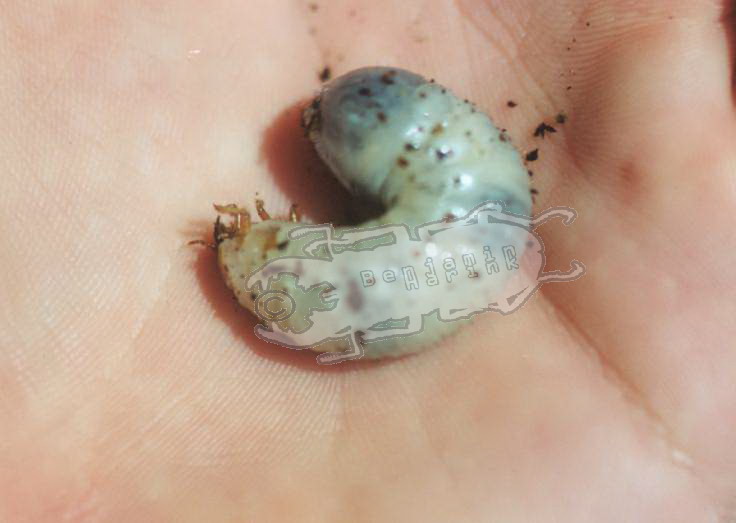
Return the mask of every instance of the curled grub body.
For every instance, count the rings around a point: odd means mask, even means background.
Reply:
[[[248,213],[235,206],[219,207],[218,211],[235,217],[228,226],[218,222],[215,233],[220,269],[241,305],[258,314],[264,325],[256,331],[260,337],[294,348],[308,347],[322,353],[320,363],[331,363],[361,356],[380,358],[414,352],[443,338],[479,311],[489,309],[488,295],[505,288],[510,279],[499,274],[489,287],[489,278],[468,279],[451,287],[454,296],[463,296],[471,304],[464,313],[448,303],[426,311],[429,298],[420,292],[411,296],[398,294],[387,285],[382,292],[367,287],[359,274],[371,272],[371,264],[393,267],[397,274],[415,258],[425,260],[439,253],[458,258],[460,269],[472,250],[484,245],[507,246],[521,256],[528,242],[529,227],[505,225],[492,220],[474,231],[461,225],[483,210],[527,221],[531,206],[528,175],[520,156],[486,115],[438,84],[404,70],[378,67],[356,70],[329,83],[304,113],[304,124],[311,142],[338,179],[354,194],[380,203],[385,213],[357,227],[307,226],[295,220],[277,220],[261,213],[262,222],[251,223]],[[413,242],[409,251],[393,248],[401,242]],[[318,324],[319,328],[300,340],[294,338]],[[486,255],[480,250],[475,260]]]

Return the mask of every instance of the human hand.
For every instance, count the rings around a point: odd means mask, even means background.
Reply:
[[[5,4],[2,22],[2,162],[0,279],[0,518],[7,521],[110,520],[152,521],[295,520],[552,521],[697,521],[734,517],[736,403],[734,212],[733,21],[724,1],[476,1],[453,2],[319,2],[316,11],[301,3],[274,2]],[[254,320],[232,302],[217,273],[213,253],[185,245],[210,230],[213,202],[250,202],[256,190],[278,212],[295,200],[317,220],[347,212],[339,187],[320,170],[298,126],[299,105],[317,91],[317,73],[328,64],[334,74],[376,64],[404,67],[440,81],[488,112],[524,152],[539,148],[541,158],[532,164],[537,210],[568,204],[580,213],[573,227],[544,226],[549,269],[565,267],[573,257],[585,262],[588,275],[574,283],[545,286],[521,311],[507,317],[488,313],[440,346],[397,361],[318,367],[312,354],[266,345],[253,335]],[[531,135],[543,119],[558,130],[542,140]],[[569,117],[563,125],[553,121],[561,110]]]

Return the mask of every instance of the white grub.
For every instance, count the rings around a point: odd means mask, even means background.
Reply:
[[[380,201],[386,212],[377,218],[360,225],[360,230],[386,224],[405,224],[409,229],[430,221],[460,219],[483,202],[500,201],[508,212],[528,216],[531,208],[528,174],[519,154],[486,115],[439,84],[407,71],[393,68],[373,67],[356,70],[331,81],[304,113],[304,125],[320,156],[349,191]],[[330,294],[324,288],[303,292],[309,285],[327,281],[344,297],[348,291],[358,307],[340,308],[333,321],[350,326],[352,335],[310,347],[320,353],[340,353],[361,344],[360,354],[371,359],[415,352],[442,339],[467,320],[448,322],[439,320],[437,314],[424,315],[422,332],[408,337],[395,337],[365,343],[360,337],[368,332],[375,315],[365,311],[380,309],[386,318],[400,319],[420,312],[427,304],[406,295],[372,294],[356,282],[355,257],[336,256],[330,262],[305,264],[303,250],[309,238],[291,239],[288,232],[302,225],[293,212],[291,220],[273,219],[259,210],[262,221],[252,224],[246,211],[231,204],[217,210],[232,217],[229,226],[217,222],[215,234],[220,269],[227,284],[242,306],[254,312],[261,292],[282,290],[294,299],[298,311],[323,306]],[[279,258],[282,270],[299,276],[271,280],[268,289],[253,286],[248,277],[269,261]],[[438,241],[425,246],[425,255],[440,250],[457,251],[477,246],[478,239],[467,235],[448,244]],[[295,314],[283,321],[263,322],[282,333],[284,339],[305,328],[303,315]],[[480,285],[462,284],[455,292],[480,295],[489,289]],[[382,254],[387,266],[401,267],[403,253]],[[497,238],[518,245],[523,252],[525,237]],[[321,363],[340,361],[342,355],[324,354]],[[334,227],[334,237],[339,239],[348,227]]]

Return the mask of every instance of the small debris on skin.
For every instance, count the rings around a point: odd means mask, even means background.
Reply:
[[[332,74],[331,70],[329,66],[325,66],[321,72],[319,74],[319,80],[323,82],[327,82],[331,78]]]
[[[533,136],[538,137],[544,138],[546,133],[555,133],[557,132],[555,128],[549,125],[542,121],[536,129]]]
[[[315,12],[319,9],[319,5],[315,3],[310,3],[309,5],[309,9],[313,12]]]
[[[510,99],[507,103],[507,105],[509,108],[513,108],[517,106],[518,105],[515,101],[511,100]]]
[[[539,149],[534,149],[534,150],[527,153],[525,159],[529,162],[533,162],[537,160],[539,156]]]
[[[565,124],[568,118],[566,114],[562,112],[560,112],[555,118],[556,123],[561,124]]]

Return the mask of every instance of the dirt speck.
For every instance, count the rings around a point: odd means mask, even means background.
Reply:
[[[329,66],[325,66],[319,74],[319,79],[320,81],[325,82],[329,81],[332,76],[331,68]]]
[[[546,134],[557,133],[556,129],[550,125],[542,121],[538,126],[534,132],[533,137],[539,137],[544,138]]]

